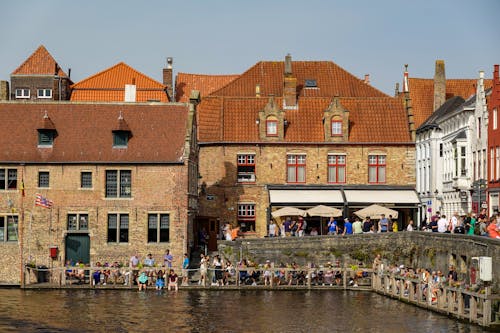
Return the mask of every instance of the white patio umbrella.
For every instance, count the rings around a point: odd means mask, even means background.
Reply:
[[[276,217],[287,216],[305,216],[307,211],[293,207],[284,207],[282,208],[272,212],[271,215],[276,218]]]
[[[335,217],[342,216],[342,210],[336,208],[323,205],[319,205],[309,209],[306,211],[309,216],[332,217]]]
[[[323,217],[335,217],[342,216],[342,212],[341,210],[336,208],[323,205],[319,205],[309,209],[306,211],[309,216],[317,216],[321,217],[320,220],[320,233],[322,236],[323,232]]]
[[[398,212],[394,210],[378,205],[374,204],[369,206],[355,212],[353,213],[360,217],[364,219],[366,216],[370,216],[370,218],[375,219],[379,219],[381,218],[381,214],[385,214],[386,218],[387,217],[391,214],[393,218],[398,218]]]

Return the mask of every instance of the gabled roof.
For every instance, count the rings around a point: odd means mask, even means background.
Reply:
[[[178,73],[176,77],[176,85],[175,89],[176,93],[176,101],[181,102],[188,102],[191,90],[199,90],[202,98],[221,88],[240,76],[238,75],[206,75],[200,74]]]
[[[186,104],[129,104],[63,103],[19,103],[8,102],[0,104],[0,142],[9,142],[0,152],[0,160],[6,163],[122,163],[179,163],[183,160],[189,108]],[[38,140],[37,130],[46,112],[58,133],[52,148],[37,148]],[[112,131],[116,129],[121,114],[133,135],[128,143],[128,148],[122,149],[112,148],[113,140]]]
[[[17,69],[13,71],[11,75],[56,75],[62,77],[67,77],[66,73],[62,70],[58,64],[52,56],[42,44],[17,68]]]
[[[268,102],[268,98],[226,98],[214,96],[210,96],[203,99],[199,107],[198,120],[199,143],[218,142],[261,142],[259,137],[258,126],[255,121],[258,117],[258,113]],[[405,110],[400,100],[389,97],[379,97],[377,98],[340,98],[339,100],[343,107],[349,110],[350,129],[349,136],[349,142],[362,143],[402,143],[411,142],[410,133]],[[299,106],[297,110],[286,110],[285,117],[289,123],[287,127],[284,142],[309,143],[320,143],[325,142],[324,136],[323,113],[333,99],[324,98],[304,98],[298,100]],[[275,98],[276,105],[282,105],[283,98]]]
[[[89,77],[71,86],[72,90],[71,101],[119,102],[123,102],[125,93],[125,84],[136,84],[136,102],[143,102],[155,100],[161,102],[168,102],[168,98],[166,92],[166,86],[159,82],[147,76],[124,63],[122,62]]]
[[[344,97],[387,97],[387,95],[356,77],[331,61],[292,61],[292,76],[297,78],[297,91],[299,96],[320,97],[331,97],[337,95]],[[261,96],[267,96],[272,95],[279,96],[283,96],[284,65],[284,61],[260,61],[241,75],[222,88],[210,94],[213,96],[238,97],[256,97],[255,86],[259,84]],[[318,87],[310,88],[306,88],[305,85],[306,80],[315,80]]]
[[[413,109],[415,125],[418,128],[423,124],[425,120],[429,118],[433,112],[434,104],[434,79],[409,78],[409,91]],[[477,79],[446,79],[446,100],[454,96],[459,96],[466,99],[475,94],[476,90]],[[484,80],[485,90],[492,86],[492,80]]]

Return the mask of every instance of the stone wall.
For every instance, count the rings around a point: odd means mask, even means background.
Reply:
[[[241,256],[260,263],[270,260],[276,264],[296,262],[300,265],[305,265],[309,263],[322,264],[329,262],[349,265],[362,263],[370,267],[376,254],[380,254],[387,264],[402,265],[417,268],[429,268],[433,270],[440,270],[446,274],[449,269],[449,265],[454,265],[461,277],[466,278],[474,257],[485,256],[493,258],[493,283],[495,290],[499,291],[500,264],[498,260],[500,256],[500,241],[486,237],[418,232],[397,232],[399,233],[368,234],[341,236],[328,236],[276,238],[245,239],[229,242],[219,242],[219,252],[233,262],[238,262]]]

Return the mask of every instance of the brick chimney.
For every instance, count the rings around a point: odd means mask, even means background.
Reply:
[[[0,83],[0,101],[8,100],[9,98],[9,83],[10,82],[1,80]]]
[[[435,66],[434,85],[434,111],[438,109],[442,105],[443,105],[446,99],[446,85],[445,68],[445,64],[444,60],[436,60]]]
[[[365,74],[364,77],[364,83],[366,84],[370,84],[370,74]]]
[[[284,102],[284,108],[296,108],[297,104],[297,78],[293,77],[292,70],[292,59],[289,53],[285,58],[284,88],[283,92]]]
[[[173,62],[173,58],[168,56],[167,60],[167,64],[166,68],[163,68],[163,84],[167,87],[166,90],[167,95],[170,102],[175,102],[174,98],[175,98],[174,94],[173,79],[173,67],[172,69]]]

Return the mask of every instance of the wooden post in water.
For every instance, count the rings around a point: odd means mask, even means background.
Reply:
[[[475,296],[470,296],[469,307],[469,320],[470,322],[474,322],[477,321],[477,300]]]
[[[483,312],[482,325],[485,326],[489,326],[491,323],[491,316],[492,306],[490,297],[491,293],[491,287],[487,286],[486,288],[485,286],[485,294],[486,298],[483,302]]]

